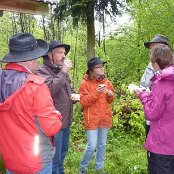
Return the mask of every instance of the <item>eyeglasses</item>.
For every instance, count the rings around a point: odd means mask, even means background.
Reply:
[[[104,65],[100,65],[93,67],[99,69],[100,68],[104,68]]]

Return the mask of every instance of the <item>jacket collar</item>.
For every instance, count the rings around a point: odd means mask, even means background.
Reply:
[[[88,74],[84,74],[83,79],[88,81],[89,80],[99,82],[105,82],[106,81],[106,77],[105,77],[100,80],[94,77],[93,77],[90,79]]]

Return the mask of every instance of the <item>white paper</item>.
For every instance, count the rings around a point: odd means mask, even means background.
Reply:
[[[138,91],[144,91],[142,90],[146,91],[146,88],[141,88],[137,85],[133,84],[129,84],[128,87],[128,88],[130,91],[130,93],[132,93],[137,90]]]

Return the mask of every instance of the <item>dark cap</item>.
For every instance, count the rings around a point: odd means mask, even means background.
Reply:
[[[169,41],[167,37],[163,35],[159,34],[155,35],[153,39],[149,42],[144,42],[144,46],[147,48],[149,48],[151,43],[161,43],[167,45],[169,45]]]
[[[101,61],[101,59],[97,57],[93,57],[95,58],[92,58],[87,62],[88,70],[92,70],[93,69],[95,65],[101,64],[105,64],[106,62]]]

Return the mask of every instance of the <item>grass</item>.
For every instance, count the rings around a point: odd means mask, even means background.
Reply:
[[[115,131],[114,130],[110,130],[108,135],[108,139],[106,153],[105,166],[105,170],[107,174],[147,174],[147,168],[146,151],[143,146],[143,142],[141,141],[137,138],[129,134],[124,133],[120,132],[115,133]],[[69,151],[66,157],[64,167],[65,165],[65,173],[68,174],[78,174],[79,164],[83,154],[84,149],[86,144],[85,139],[85,134],[83,135],[79,135],[79,137],[83,137],[83,138],[71,142],[70,145]],[[94,169],[94,159],[93,159],[89,167],[88,174],[95,174],[96,172]]]

